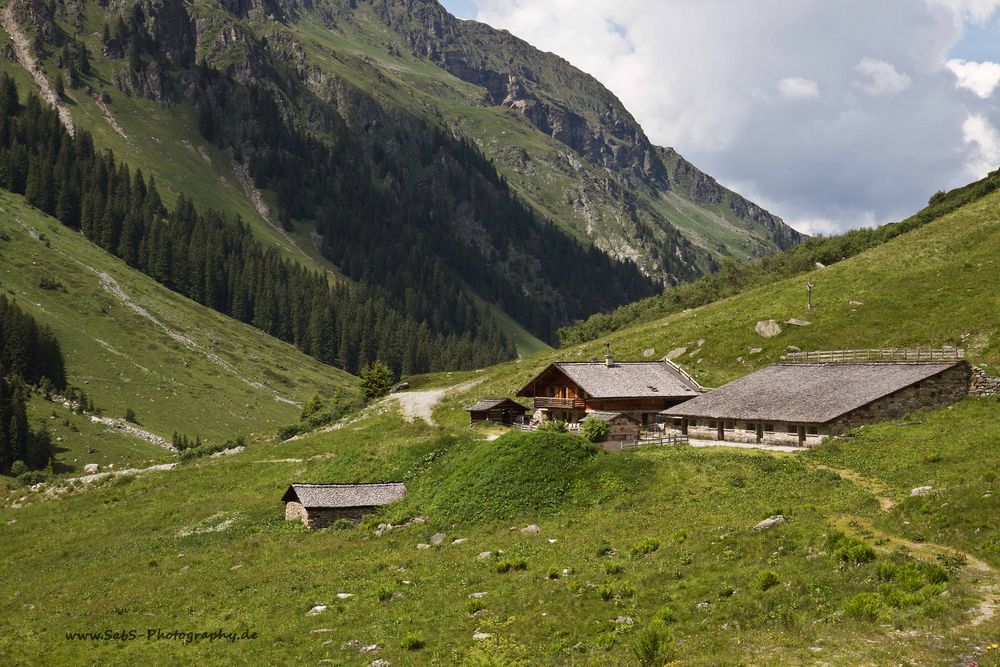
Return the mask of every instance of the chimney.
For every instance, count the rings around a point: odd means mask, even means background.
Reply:
[[[614,359],[611,353],[610,344],[606,343],[605,346],[605,363],[608,368],[612,367],[614,363]]]

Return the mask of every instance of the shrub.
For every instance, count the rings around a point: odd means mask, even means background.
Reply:
[[[418,635],[409,632],[404,638],[400,644],[403,649],[411,651],[422,650],[426,645],[425,641]]]
[[[29,486],[45,482],[49,479],[47,475],[44,471],[38,470],[33,471],[27,471],[17,476],[17,481],[25,486]]]
[[[486,609],[485,603],[478,599],[471,599],[466,604],[466,609],[469,615],[473,615],[477,613]]]
[[[543,432],[567,433],[567,425],[565,421],[559,420],[547,420],[542,422],[538,427],[538,431]]]
[[[373,364],[366,364],[360,369],[359,376],[361,379],[361,387],[366,399],[371,400],[386,395],[395,382],[395,378],[393,373],[389,366],[380,360],[376,360]]]
[[[624,570],[623,564],[611,562],[605,562],[605,573],[608,575],[616,575],[621,574]]]
[[[11,466],[10,471],[11,476],[15,477],[19,477],[25,473],[29,472],[29,467],[24,463],[26,462],[19,460],[13,462]]]
[[[673,639],[660,623],[653,622],[636,634],[630,644],[630,649],[638,664],[644,667],[658,667],[668,660]]]
[[[780,583],[780,579],[777,573],[772,570],[767,570],[758,573],[756,577],[758,587],[762,591],[766,591]]]
[[[339,518],[332,523],[331,527],[336,530],[345,530],[353,528],[355,524],[348,519],[343,518]]]
[[[828,535],[828,545],[834,557],[838,559],[841,563],[859,565],[873,561],[876,555],[873,547],[862,540],[838,532]]]
[[[560,571],[556,568],[550,568],[547,574],[547,579],[551,580],[555,580],[560,579],[561,575]]]
[[[383,588],[378,591],[377,595],[379,602],[388,602],[392,600],[395,594],[394,590],[387,588]]]
[[[596,551],[596,555],[600,557],[607,556],[615,552],[613,548],[609,543],[602,541],[599,545]]]
[[[526,560],[522,558],[517,558],[515,559],[508,559],[496,562],[493,566],[494,571],[501,574],[507,573],[513,571],[521,571],[526,570],[528,565]]]
[[[125,410],[124,417],[124,421],[134,424],[139,424],[136,414],[133,409],[130,407]]]
[[[673,623],[676,619],[673,610],[669,607],[664,606],[658,609],[653,616],[654,621],[657,621],[663,623]]]
[[[849,615],[857,619],[871,622],[883,619],[887,616],[887,610],[878,594],[870,592],[863,592],[855,595],[847,604],[846,610]]]
[[[581,426],[581,434],[591,442],[597,443],[605,440],[610,430],[610,423],[606,421],[595,418],[591,416],[586,418]]]
[[[660,543],[656,539],[650,538],[646,538],[644,541],[632,547],[629,553],[634,557],[642,556],[656,551],[659,549]]]

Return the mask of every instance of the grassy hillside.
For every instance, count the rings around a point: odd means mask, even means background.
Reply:
[[[266,430],[298,418],[299,406],[317,391],[329,397],[339,388],[354,387],[355,380],[343,371],[323,364],[257,331],[175,294],[89,243],[86,239],[27,205],[21,197],[0,191],[0,287],[37,318],[54,329],[66,357],[70,384],[83,388],[108,417],[121,417],[127,408],[133,408],[144,428],[169,439],[173,431],[223,440],[239,433]]]
[[[717,665],[727,655],[733,664],[998,664],[1000,631],[1000,528],[995,486],[1000,456],[1000,401],[970,398],[952,407],[865,429],[801,455],[723,449],[647,448],[616,455],[596,451],[570,436],[509,435],[487,442],[482,430],[469,428],[461,406],[474,397],[504,394],[552,359],[598,356],[603,340],[484,370],[413,378],[422,389],[480,381],[444,400],[433,413],[438,426],[402,420],[392,396],[330,428],[281,443],[259,436],[239,455],[183,463],[174,470],[122,477],[48,501],[44,490],[10,489],[0,507],[0,577],[12,583],[0,604],[9,631],[0,636],[0,659],[12,664],[97,662],[107,664],[198,662],[213,664],[313,662],[364,666],[381,657],[393,664],[537,665]],[[992,195],[879,248],[809,276],[817,286],[814,313],[805,314],[803,282],[798,278],[610,336],[615,354],[624,359],[689,347],[679,360],[709,383],[720,383],[778,358],[789,344],[807,348],[963,344],[977,363],[997,365],[998,195]],[[352,482],[405,480],[409,497],[360,526],[311,532],[284,520],[279,496],[292,481]],[[52,250],[85,251],[64,229],[48,229],[51,250],[7,221],[2,249],[19,243],[20,270],[5,275],[31,275]],[[33,311],[68,337],[67,352],[90,349],[94,364],[119,364],[59,323],[57,304],[69,297],[38,293],[33,279],[21,278],[21,287],[46,307]],[[765,341],[753,331],[757,320],[794,317],[813,322]],[[145,639],[148,630],[236,633],[232,641]],[[81,268],[67,287],[120,311]],[[132,631],[136,640],[65,639],[67,632]],[[428,519],[376,537],[374,525],[423,515]],[[761,520],[779,513],[788,523],[762,533],[751,530]],[[915,486],[933,486],[930,495],[910,497]],[[164,297],[163,318],[181,307]],[[424,549],[434,533],[445,533],[441,545]],[[540,533],[517,530],[535,523]]]

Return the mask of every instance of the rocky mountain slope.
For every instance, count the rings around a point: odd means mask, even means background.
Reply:
[[[752,256],[794,243],[799,237],[774,217],[724,189],[665,150],[654,148],[622,105],[594,79],[504,33],[455,19],[434,2],[178,2],[45,3],[11,0],[4,6],[7,60],[0,65],[26,84],[66,82],[61,112],[131,164],[155,176],[168,195],[182,192],[201,204],[240,214],[260,237],[301,262],[353,282],[377,282],[402,301],[408,286],[433,297],[434,286],[421,276],[442,272],[546,341],[558,325],[652,292],[657,283],[690,279],[712,268],[718,255]],[[583,264],[589,267],[589,287],[566,273]],[[358,262],[394,245],[401,246],[372,265]],[[408,274],[405,283],[385,284],[391,274]],[[33,36],[19,49],[17,37]]]

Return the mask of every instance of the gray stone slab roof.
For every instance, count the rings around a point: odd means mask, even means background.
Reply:
[[[590,397],[599,399],[620,398],[690,397],[700,395],[700,386],[670,364],[663,361],[652,362],[614,362],[610,366],[603,362],[557,362],[548,367],[557,369],[587,393]],[[530,382],[519,394],[528,391],[531,386]]]
[[[307,508],[343,508],[379,506],[388,504],[404,497],[406,490],[404,483],[346,484],[301,484],[297,483],[290,486],[282,498],[282,502],[297,501]]]
[[[662,411],[662,415],[721,419],[825,423],[892,393],[935,375],[964,362],[943,362],[780,363],[767,367],[698,397]]]
[[[484,412],[506,405],[507,408],[515,410],[519,409],[524,411],[528,411],[526,407],[508,398],[498,398],[494,399],[485,399],[480,401],[473,405],[467,407],[465,411],[476,412]]]

